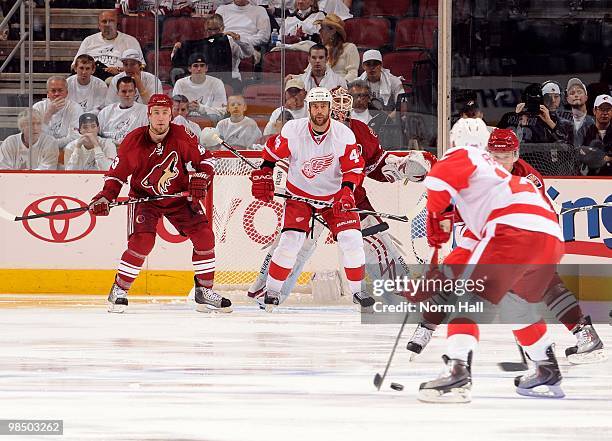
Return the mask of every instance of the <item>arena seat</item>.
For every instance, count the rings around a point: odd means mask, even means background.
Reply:
[[[160,49],[159,52],[158,78],[163,82],[168,82],[170,79],[170,71],[172,67],[172,64],[170,56],[171,54],[171,49]],[[154,73],[155,63],[155,54],[153,50],[147,52],[145,57],[147,65],[146,70],[151,73]]]
[[[383,66],[391,71],[393,75],[404,77],[404,82],[411,84],[413,77],[413,66],[415,62],[426,58],[426,51],[396,51],[394,52],[383,54]]]
[[[194,40],[199,40],[207,37],[206,31],[207,27],[206,20],[200,17],[173,17],[167,18],[164,22],[163,31],[161,42],[161,47],[172,47],[177,41]]]
[[[431,49],[433,46],[434,36],[434,32],[437,28],[437,19],[404,18],[398,21],[395,30],[394,49],[418,48],[425,49]]]
[[[347,41],[355,44],[358,48],[373,49],[379,49],[390,44],[390,23],[388,19],[384,18],[353,18],[345,21],[345,28],[347,35]]]
[[[378,1],[371,0],[367,1],[364,1],[362,12],[362,17],[380,16],[403,17],[401,16],[411,15],[412,9],[412,0],[388,0]]]
[[[308,65],[308,53],[300,51],[286,51],[285,60],[285,75],[290,74],[302,74]],[[281,51],[276,51],[274,52],[265,53],[263,60],[263,67],[264,77],[267,79],[276,78],[281,71]]]
[[[155,25],[153,17],[127,16],[120,16],[118,22],[118,28],[119,30],[136,38],[140,42],[141,47],[147,45],[154,44],[155,38]]]

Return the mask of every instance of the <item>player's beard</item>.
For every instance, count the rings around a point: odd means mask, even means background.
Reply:
[[[149,129],[150,133],[156,137],[162,137],[168,133],[169,129],[169,124],[163,126],[163,128],[158,126],[159,127],[156,127],[150,124]]]
[[[319,127],[322,127],[327,125],[330,118],[330,114],[328,113],[325,115],[320,115],[312,116],[311,114],[311,123]]]

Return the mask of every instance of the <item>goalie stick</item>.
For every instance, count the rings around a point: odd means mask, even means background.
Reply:
[[[109,207],[112,208],[118,206],[127,205],[158,200],[172,198],[189,196],[189,192],[182,192],[173,194],[144,197],[135,199],[130,199],[123,201],[109,203]],[[25,216],[15,216],[13,220],[16,221],[20,221],[33,219],[47,217],[58,216],[71,213],[83,212],[89,210],[89,204],[87,206],[51,212],[41,213]]]
[[[397,335],[386,365],[382,375],[380,373],[376,373],[374,377],[373,382],[378,391],[381,387],[388,372],[395,353],[400,339],[407,321],[410,314],[408,310],[405,314],[404,319]],[[431,264],[437,265],[438,261],[438,249],[434,248],[430,261]]]

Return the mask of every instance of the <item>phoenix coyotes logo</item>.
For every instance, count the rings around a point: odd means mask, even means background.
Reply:
[[[178,161],[178,155],[176,151],[172,151],[161,163],[155,166],[141,182],[144,188],[151,188],[156,195],[166,194],[170,185],[172,180],[178,176],[179,172],[177,165]]]
[[[304,163],[301,168],[302,174],[306,177],[310,179],[314,178],[317,174],[321,173],[331,165],[334,159],[333,152],[325,156],[317,157],[312,158]]]

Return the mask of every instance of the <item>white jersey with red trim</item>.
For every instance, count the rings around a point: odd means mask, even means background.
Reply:
[[[308,117],[287,121],[279,136],[270,139],[263,151],[263,159],[274,162],[287,158],[289,163],[286,187],[290,194],[307,197],[321,201],[331,202],[334,195],[340,190],[342,182],[350,182],[357,186],[362,182],[364,170],[364,160],[360,152],[353,132],[343,124],[331,119],[328,131],[321,135],[315,135],[311,128]]]
[[[471,147],[458,147],[448,150],[441,160],[434,165],[424,182],[428,190],[428,210],[440,212],[450,204],[452,198],[466,225],[476,238],[481,239],[497,224],[503,224],[526,230],[546,233],[563,240],[556,215],[535,185],[527,178],[512,175],[500,165],[485,151]]]

